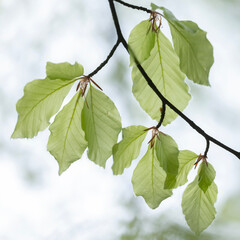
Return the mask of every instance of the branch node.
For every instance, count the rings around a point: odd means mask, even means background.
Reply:
[[[162,24],[162,19],[161,15],[157,12],[156,11],[152,11],[150,17],[149,21],[152,22],[152,31],[156,33],[158,33],[158,31],[159,31]]]
[[[201,154],[200,154],[197,159],[195,163],[194,164],[195,168],[194,166],[195,170],[197,166],[200,161],[203,161],[206,165],[208,168],[207,156],[205,156]]]
[[[85,76],[83,76],[79,78],[79,82],[76,88],[76,90],[77,92],[80,88],[81,94],[81,96],[84,96],[86,90],[89,82],[91,82],[102,91],[104,90],[94,81],[93,80],[89,75],[87,76],[83,75]]]
[[[151,149],[154,145],[155,143],[155,139],[156,135],[157,137],[160,141],[159,134],[160,132],[159,131],[156,127],[152,127],[149,129],[152,129],[152,137],[148,143],[149,144],[150,142],[151,145]]]

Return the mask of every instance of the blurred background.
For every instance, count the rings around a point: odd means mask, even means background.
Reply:
[[[181,210],[181,197],[186,185],[174,191],[174,195],[162,203],[158,209],[150,210],[142,198],[134,196],[131,183],[131,176],[137,161],[120,176],[113,176],[111,169],[112,159],[109,159],[105,170],[99,167],[87,159],[86,154],[59,177],[57,161],[45,150],[50,131],[46,130],[33,139],[10,140],[10,137],[14,129],[17,119],[15,107],[17,100],[22,97],[24,85],[34,79],[45,77],[45,65],[47,61],[58,62],[67,61],[73,63],[77,61],[84,66],[86,74],[92,71],[105,59],[116,40],[116,36],[107,0],[103,1],[59,0],[0,0],[0,121],[1,125],[0,138],[0,240],[7,240],[50,240],[80,239],[87,240],[175,239],[211,239],[240,239],[240,161],[229,153],[212,144],[208,156],[217,171],[216,181],[219,192],[216,207],[217,211],[216,220],[200,237],[196,237],[188,228]],[[240,150],[240,94],[240,0],[201,0],[196,1],[186,0],[155,0],[154,3],[169,8],[177,18],[195,21],[203,29],[208,32],[208,37],[214,47],[215,62],[210,74],[211,88],[195,86],[188,81],[193,98],[184,113],[203,128],[209,134],[235,149]],[[133,124],[141,124],[149,127],[155,124],[141,109],[131,93],[131,70],[129,66],[129,56],[121,46],[107,66],[93,78],[115,103],[121,113],[123,127]],[[161,129],[176,140],[181,150],[186,149],[203,154],[206,141],[179,118],[169,126]],[[123,7],[116,3],[122,29],[126,38],[137,23],[148,18],[147,14]],[[140,0],[128,2],[149,7],[150,1]],[[169,37],[168,25],[164,21],[162,29]],[[192,170],[190,180],[194,178],[196,172]],[[145,153],[143,149],[140,157]]]

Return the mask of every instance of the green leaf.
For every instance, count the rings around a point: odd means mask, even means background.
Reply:
[[[112,154],[112,149],[113,145],[117,143],[118,136],[121,130],[121,119],[118,111],[116,107],[112,101],[102,92],[98,90],[90,85],[90,88],[87,95],[86,100],[89,107],[85,104],[83,109],[82,116],[82,126],[85,132],[86,139],[88,142],[88,158],[100,166],[104,167],[107,160]]]
[[[182,112],[188,104],[191,97],[188,91],[188,85],[184,82],[185,76],[181,71],[179,65],[179,60],[171,45],[170,41],[165,37],[160,30],[156,37],[155,45],[151,52],[150,57],[142,63],[142,66],[148,75],[161,93],[173,104]],[[137,68],[138,67],[134,66],[132,72],[133,86],[132,90],[135,97],[138,101],[143,109],[155,120],[159,121],[161,113],[159,108],[162,106],[162,102],[149,86],[144,78]],[[178,115],[174,112],[167,106],[163,125],[167,125],[167,124],[172,122]]]
[[[156,144],[156,155],[161,167],[163,168],[167,175],[164,186],[165,189],[173,189],[176,183],[176,178],[178,174],[179,164],[178,158],[179,152],[178,147],[175,141],[168,135],[166,135],[160,132],[159,135],[159,141],[157,137]]]
[[[137,196],[142,196],[145,200],[149,207],[153,209],[157,208],[162,201],[172,195],[172,191],[168,189],[164,189],[164,184],[166,177],[165,171],[161,168],[155,152],[155,147],[151,148],[150,149],[150,145],[144,157],[140,161],[134,171],[132,178],[132,182],[134,191]]]
[[[199,234],[211,224],[215,217],[216,213],[216,211],[214,207],[214,203],[216,202],[217,198],[217,192],[218,192],[216,184],[213,182],[209,187],[205,193],[199,186],[198,181],[198,175],[193,182],[189,184],[183,194],[182,203],[183,214],[185,215],[185,218],[188,224],[192,231],[199,235]]]
[[[75,95],[70,102],[66,105],[64,107],[56,116],[54,121],[51,125],[49,129],[51,131],[51,135],[49,136],[48,147],[47,145],[48,150],[55,158],[59,164],[59,174],[66,170],[74,161],[80,159],[87,146],[87,142],[85,139],[85,134],[81,127],[81,113],[83,108],[84,102],[83,98],[81,97],[81,93],[79,90]]]
[[[83,75],[84,70],[82,65],[78,64],[76,61],[74,65],[73,65],[67,62],[61,63],[56,64],[56,63],[47,62],[46,71],[47,77],[50,79],[55,79],[70,80]]]
[[[18,114],[18,120],[14,131],[11,138],[31,138],[37,135],[39,131],[41,131],[48,127],[50,118],[59,110],[61,106],[64,99],[70,90],[75,80],[68,81],[44,79],[45,80],[35,80],[27,84],[24,89],[24,95],[17,103],[16,107]]]
[[[152,25],[150,21],[149,20],[145,20],[140,23],[136,26],[134,28],[131,32],[128,40],[129,50],[130,48],[130,53],[133,52],[134,56],[135,56],[139,63],[141,63],[149,57],[151,51],[154,46],[155,40],[155,34],[152,30]],[[131,53],[130,56],[130,66],[134,65],[135,61],[134,62],[134,58]]]
[[[175,49],[180,59],[180,66],[182,71],[186,74],[188,78],[192,80],[196,83],[209,86],[209,73],[210,69],[213,64],[214,60],[213,53],[213,48],[206,36],[206,32],[199,28],[197,24],[191,21],[179,21],[167,8],[161,7],[164,13],[164,17],[165,17],[169,24],[172,36]]]
[[[160,8],[160,7],[153,3],[151,3],[151,7],[153,11],[155,11]]]
[[[131,167],[130,166],[133,160],[137,158],[140,152],[142,143],[147,135],[147,131],[143,131],[147,128],[143,126],[130,126],[126,128],[124,128],[122,133],[123,137],[122,141],[115,145],[114,144],[113,151],[113,161],[114,163],[112,167],[113,172],[115,175],[122,174],[125,168]]]
[[[188,181],[187,177],[190,171],[193,167],[195,162],[198,157],[198,155],[193,152],[187,150],[183,150],[179,152],[178,161],[179,159],[179,167],[178,174],[176,180],[175,188],[176,188],[183,185]]]
[[[198,174],[199,178],[198,179],[198,184],[201,189],[205,192],[207,191],[207,190],[214,180],[216,175],[216,173],[213,167],[210,163],[208,163],[208,167],[205,162],[202,162],[199,169]]]

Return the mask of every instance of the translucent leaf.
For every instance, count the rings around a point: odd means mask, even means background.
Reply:
[[[144,156],[140,161],[135,169],[132,177],[132,181],[134,192],[137,196],[142,196],[145,200],[149,207],[153,209],[157,208],[162,201],[172,195],[172,191],[164,188],[164,184],[166,177],[165,171],[161,168],[155,152],[155,147],[151,148],[149,147],[146,154]]]
[[[121,174],[123,173],[124,169],[130,167],[132,160],[136,159],[138,156],[140,152],[142,143],[146,137],[147,131],[143,131],[147,128],[143,126],[130,126],[128,127],[123,129],[123,137],[122,141],[121,141],[113,147],[113,161],[114,163],[112,167],[113,173],[116,175]]]
[[[152,49],[150,57],[142,63],[143,67],[161,93],[173,104],[182,112],[188,104],[191,97],[188,91],[188,85],[184,82],[185,76],[181,71],[179,65],[179,60],[171,45],[170,41],[165,37],[160,30],[156,37],[154,48]],[[154,119],[158,121],[160,120],[160,116],[161,114],[160,109],[162,105],[162,102],[149,86],[135,65],[132,71],[133,86],[132,90],[135,97],[138,101],[143,109]],[[172,122],[178,115],[174,112],[167,106],[163,125],[167,125],[167,124]]]
[[[150,21],[149,20],[145,20],[140,23],[136,26],[134,28],[131,32],[128,40],[128,44],[130,47],[130,52],[132,51],[134,55],[137,59],[139,63],[141,63],[149,57],[151,51],[154,46],[155,40],[155,34],[152,30],[152,25]],[[132,55],[130,53],[130,66],[134,65],[134,59]]]
[[[76,61],[74,65],[73,65],[67,62],[61,63],[55,63],[47,62],[46,71],[47,77],[50,79],[55,79],[70,80],[83,75],[84,70],[82,65],[78,64]]]
[[[118,136],[121,130],[121,119],[118,111],[116,107],[112,101],[102,92],[91,86],[88,92],[86,99],[87,103],[89,107],[85,104],[83,109],[82,116],[82,126],[85,132],[86,139],[88,142],[88,158],[97,164],[104,167],[107,160],[112,154],[112,149],[113,145],[117,143]]]
[[[206,32],[199,28],[197,24],[191,21],[179,21],[167,8],[161,7],[167,20],[169,24],[172,36],[175,49],[180,59],[180,66],[182,71],[186,74],[188,78],[192,80],[196,83],[204,85],[209,85],[209,73],[210,69],[213,64],[214,60],[213,53],[213,48],[206,36]]]
[[[174,187],[176,183],[176,178],[178,174],[179,164],[178,158],[179,152],[178,147],[175,141],[168,135],[161,133],[160,132],[159,136],[160,140],[156,139],[156,155],[161,167],[163,168],[167,175],[164,186],[164,188],[169,189],[175,188]]]
[[[205,193],[214,180],[216,175],[216,173],[213,167],[210,163],[208,163],[208,167],[204,162],[202,162],[199,169],[198,174],[199,178],[198,179],[199,188],[200,187]]]
[[[51,135],[49,136],[48,147],[47,145],[48,150],[55,158],[59,164],[59,174],[66,170],[74,161],[80,159],[87,146],[87,142],[85,139],[85,134],[81,127],[81,113],[83,108],[84,102],[83,98],[81,97],[81,93],[82,92],[78,91],[69,103],[58,113],[50,127]]]
[[[12,138],[31,138],[37,135],[39,131],[41,131],[48,127],[50,118],[59,110],[61,106],[64,99],[68,93],[72,86],[75,80],[68,81],[44,79],[45,80],[35,80],[27,84],[24,89],[24,95],[17,103],[16,107],[18,114],[18,119]]]
[[[211,224],[215,217],[216,213],[216,211],[214,207],[214,203],[216,202],[217,198],[217,192],[218,192],[216,184],[213,182],[209,187],[205,193],[199,186],[198,181],[198,175],[193,182],[189,184],[183,194],[182,203],[183,214],[185,215],[185,218],[191,230],[197,234],[199,234]]]
[[[151,3],[151,7],[153,11],[157,11],[155,10],[162,8],[153,3]]]
[[[190,171],[193,167],[195,162],[198,157],[198,155],[193,152],[186,150],[184,150],[179,152],[178,161],[179,159],[179,167],[178,174],[176,180],[175,188],[183,185],[188,181],[187,177]]]

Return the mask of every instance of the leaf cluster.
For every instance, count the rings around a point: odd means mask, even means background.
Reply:
[[[191,98],[188,85],[185,81],[186,77],[198,84],[209,86],[209,72],[213,62],[213,50],[212,46],[206,37],[206,32],[199,28],[196,23],[189,21],[179,21],[168,9],[152,4],[150,18],[139,23],[132,31],[129,37],[128,44],[130,55],[130,65],[132,69],[132,92],[142,108],[153,120],[159,121],[158,125],[150,128],[140,125],[127,127],[122,129],[121,117],[114,103],[91,78],[106,64],[120,43],[119,39],[108,57],[93,73],[85,76],[83,67],[80,63],[70,64],[65,62],[56,64],[48,62],[46,68],[46,78],[35,80],[27,84],[24,90],[24,95],[17,103],[18,120],[11,138],[32,138],[49,126],[50,134],[47,146],[48,151],[52,154],[59,164],[59,174],[67,170],[72,163],[80,159],[87,148],[88,158],[99,166],[104,167],[109,157],[113,156],[112,174],[118,175],[123,173],[125,169],[131,166],[132,161],[138,158],[144,141],[147,137],[148,130],[152,130],[152,135],[149,146],[145,154],[138,163],[133,173],[132,180],[133,189],[136,196],[142,196],[150,208],[154,209],[158,207],[162,201],[171,196],[174,189],[187,183],[189,171],[201,161],[197,175],[194,181],[187,186],[183,195],[182,204],[183,213],[189,226],[195,233],[199,234],[210,225],[215,217],[216,212],[214,206],[217,196],[217,188],[214,182],[215,171],[212,165],[207,162],[207,149],[204,155],[194,153],[188,150],[180,150],[172,137],[158,130],[160,126],[169,124],[177,118],[178,114],[174,111],[151,90],[138,66],[141,66],[163,96],[181,112],[187,107]],[[162,16],[167,20],[171,32],[173,45],[161,30]],[[73,86],[78,81],[75,96],[61,109],[64,100]],[[122,130],[122,140],[118,142],[118,136]],[[55,116],[53,121],[50,125],[50,119]]]

